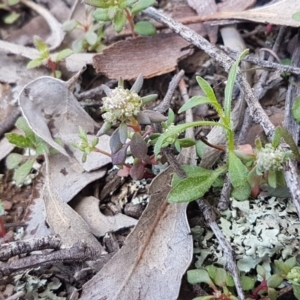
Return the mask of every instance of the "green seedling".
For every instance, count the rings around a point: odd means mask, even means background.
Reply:
[[[155,0],[121,0],[117,1],[109,0],[84,0],[83,2],[89,5],[93,6],[97,8],[93,14],[93,16],[96,20],[101,22],[112,21],[115,30],[118,34],[123,30],[128,20],[133,38],[136,34],[143,35],[154,35],[156,32],[156,30],[152,23],[145,21],[138,22],[134,25],[134,18],[136,14],[149,7],[155,4]]]
[[[105,37],[103,23],[102,25],[100,21],[95,24],[91,15],[92,11],[91,7],[86,7],[86,18],[84,22],[80,22],[74,19],[69,20],[63,23],[63,30],[66,32],[71,32],[77,29],[85,33],[81,37],[73,41],[72,46],[74,53],[78,53],[90,51],[93,52],[101,52],[105,46],[101,43]]]
[[[18,11],[18,5],[20,1],[18,0],[1,0],[0,3],[0,10],[3,10],[7,12],[3,18],[3,22],[6,24],[12,24],[16,22],[19,18],[21,15]]]
[[[187,279],[190,284],[207,284],[212,291],[212,295],[210,295],[194,298],[194,300],[207,300],[211,299],[230,300],[238,300],[234,293],[234,287],[235,285],[232,276],[227,273],[223,268],[219,268],[212,265],[209,265],[204,268],[206,269],[201,269],[189,270],[187,273]],[[255,279],[251,277],[247,276],[241,276],[241,281],[242,287],[244,291],[248,291],[253,289],[255,283]]]
[[[17,153],[12,153],[7,156],[6,161],[6,167],[10,170],[14,170],[13,180],[18,187],[26,183],[36,161],[41,154],[42,156],[45,150],[49,154],[50,150],[48,146],[41,138],[34,134],[34,133],[28,125],[24,117],[20,117],[16,123],[16,127],[21,130],[25,134],[10,133],[6,133],[5,135],[9,142],[22,149],[30,149],[32,154],[25,156],[21,154]],[[56,153],[52,148],[51,153]]]
[[[52,76],[56,78],[60,78],[61,76],[61,71],[58,70],[58,65],[60,61],[61,61],[72,54],[74,52],[70,49],[65,49],[59,52],[54,60],[51,58],[49,49],[47,45],[42,39],[37,36],[34,36],[34,44],[39,53],[39,57],[30,61],[27,65],[27,69],[35,68],[44,65],[51,69],[52,75]]]

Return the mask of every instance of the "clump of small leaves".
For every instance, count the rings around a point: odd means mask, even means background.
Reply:
[[[52,75],[52,76],[56,78],[60,78],[61,76],[61,71],[58,70],[58,65],[60,61],[61,61],[72,54],[74,52],[70,49],[65,49],[59,52],[54,60],[51,58],[49,49],[47,45],[40,37],[36,36],[34,36],[34,44],[39,53],[39,57],[30,61],[27,65],[28,70],[29,69],[39,67],[39,66],[44,65],[51,69]]]
[[[15,145],[19,148],[24,149],[31,149],[32,155],[25,156],[21,154],[17,153],[12,153],[7,156],[6,161],[6,167],[10,170],[14,170],[13,180],[14,180],[16,185],[19,186],[25,184],[37,159],[41,155],[45,152],[50,153],[48,146],[41,138],[34,134],[34,133],[28,125],[24,117],[20,117],[16,123],[16,127],[21,130],[25,134],[10,133],[6,133],[5,135],[9,142]]]
[[[111,158],[113,164],[122,168],[119,172],[119,176],[126,176],[130,174],[133,179],[140,179],[146,176],[151,176],[151,172],[145,167],[149,164],[155,164],[153,157],[148,155],[148,147],[151,141],[150,136],[153,132],[151,124],[155,123],[159,123],[168,119],[159,112],[148,110],[142,110],[142,106],[147,103],[156,99],[157,95],[155,94],[140,97],[138,94],[142,87],[143,81],[143,77],[140,75],[132,86],[130,90],[124,88],[124,84],[123,80],[119,80],[118,86],[114,89],[104,86],[104,90],[107,96],[103,98],[103,104],[102,108],[104,123],[97,135],[99,136],[107,132],[113,125],[119,126],[113,133],[110,140]],[[96,142],[92,145],[88,144],[85,136],[84,138],[85,133],[81,131],[79,135],[81,139],[81,145],[75,146],[83,151],[83,158],[92,151],[103,152],[96,148]],[[133,157],[133,164],[125,163],[129,151]]]
[[[211,299],[230,300],[235,300],[239,299],[234,295],[234,289],[235,285],[232,276],[227,273],[223,268],[219,268],[212,265],[205,266],[205,269],[201,269],[189,270],[187,273],[187,279],[190,284],[207,284],[212,291],[212,295],[210,295],[194,298],[194,300],[207,300]],[[254,286],[256,280],[252,277],[247,276],[243,275],[241,278],[241,282],[243,290],[246,291],[252,290]]]
[[[84,32],[83,36],[73,41],[72,46],[74,53],[78,53],[90,51],[93,52],[99,52],[105,47],[102,43],[105,36],[104,31],[103,25],[99,21],[95,24],[91,15],[92,13],[92,8],[87,6],[85,9],[85,13],[86,17],[85,22],[80,22],[74,19],[69,20],[63,23],[63,30],[66,32],[71,32],[78,29]]]
[[[20,1],[18,0],[2,0],[0,3],[0,10],[4,10],[7,12],[3,18],[3,22],[6,24],[12,24],[18,20],[21,15],[18,11],[18,5]]]
[[[117,33],[121,32],[124,28],[128,20],[133,37],[137,34],[142,35],[154,35],[156,32],[156,30],[152,23],[145,21],[141,21],[134,24],[134,18],[136,14],[149,7],[155,4],[155,0],[117,0],[119,1],[111,0],[84,0],[84,3],[97,7],[97,8],[93,14],[93,17],[98,21],[104,22],[108,21],[112,21],[114,28]]]

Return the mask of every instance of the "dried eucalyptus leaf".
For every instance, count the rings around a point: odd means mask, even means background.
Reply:
[[[68,83],[51,77],[41,77],[26,85],[23,89],[19,97],[19,104],[23,114],[34,133],[43,139],[51,146],[62,154],[69,157],[77,155],[78,159],[77,164],[81,164],[82,153],[70,145],[73,141],[77,144],[80,140],[78,137],[78,126],[80,126],[88,133],[92,133],[96,132],[98,126],[90,116],[83,110],[74,96],[70,91]],[[64,145],[60,145],[53,139],[58,138],[63,141]],[[103,155],[99,154],[98,158]],[[97,165],[95,161],[93,162]]]

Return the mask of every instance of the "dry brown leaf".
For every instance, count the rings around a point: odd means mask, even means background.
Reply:
[[[169,168],[156,177],[151,184],[150,191],[151,197],[148,205],[133,232],[129,235],[120,251],[89,281],[84,285],[81,297],[82,300],[105,299],[109,300],[116,299],[136,300],[137,299],[149,300],[166,299],[177,299],[181,283],[181,279],[191,261],[192,255],[192,239],[186,217],[186,204],[173,204],[169,205],[166,200],[167,195],[170,190],[170,182],[173,171]]]
[[[238,19],[256,22],[259,23],[267,23],[279,25],[283,25],[295,27],[300,27],[300,22],[293,19],[292,16],[295,12],[300,11],[300,0],[283,0],[273,4],[264,6],[257,8],[249,10],[243,11],[223,11],[204,18],[204,20],[209,19]]]
[[[52,176],[49,171],[49,162],[48,155],[44,152],[46,166],[45,179],[45,183],[43,193],[43,198],[45,203],[46,211],[46,218],[47,222],[50,227],[55,233],[60,235],[62,241],[63,247],[70,247],[79,242],[84,242],[95,249],[100,249],[104,254],[105,252],[101,245],[93,235],[89,227],[83,219],[66,203],[63,200],[60,196],[56,188],[52,182]]]
[[[110,162],[110,158],[100,153],[93,152],[89,155],[85,163],[81,163],[82,152],[71,145],[74,143],[79,145],[81,141],[78,135],[80,126],[88,133],[92,133],[97,132],[99,127],[95,121],[83,110],[74,96],[69,90],[69,86],[67,82],[49,77],[41,77],[27,84],[22,91],[19,97],[19,104],[23,114],[32,130],[50,145],[64,155],[71,158],[75,157],[78,160],[73,159],[76,163],[81,165],[87,171],[98,169]],[[104,151],[109,152],[108,137],[106,136],[99,140],[99,147]],[[62,146],[53,139],[58,137],[66,145]],[[89,136],[91,141],[95,136]]]
[[[76,199],[76,203],[73,206],[74,210],[82,217],[89,226],[93,234],[98,237],[103,236],[108,232],[112,232],[117,231],[123,228],[126,228],[134,226],[137,224],[137,220],[120,213],[114,216],[106,216],[101,213],[99,207],[100,203],[99,199],[92,196],[81,198]]]
[[[34,185],[32,200],[24,218],[25,224],[26,224],[25,229],[24,239],[41,238],[49,235],[53,233],[51,229],[46,225],[46,213],[45,204],[43,198],[43,184],[42,180],[37,180]]]
[[[61,154],[53,155],[49,156],[50,166],[50,172],[53,184],[56,188],[60,196],[64,202],[68,202],[82,190],[85,186],[94,181],[103,177],[106,173],[105,169],[96,170],[92,172],[88,172],[83,174],[80,174],[74,171],[69,161]]]
[[[93,61],[94,67],[96,71],[103,74],[112,79],[119,79],[120,77],[126,80],[134,80],[141,73],[145,79],[171,72],[176,68],[178,60],[185,58],[192,53],[192,49],[184,49],[190,44],[177,35],[172,33],[161,33],[151,37],[141,37],[120,41],[104,49],[103,52],[94,56]]]
[[[222,2],[217,4],[218,11],[242,11],[254,6],[256,2],[256,0],[223,0]]]

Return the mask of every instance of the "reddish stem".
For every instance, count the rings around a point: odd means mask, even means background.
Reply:
[[[54,63],[50,57],[47,62],[47,65],[51,70],[54,78],[56,78],[56,72],[57,64],[55,62]]]
[[[134,31],[134,26],[133,17],[129,10],[126,7],[125,9],[126,17],[129,23],[132,35],[133,38],[137,37],[136,33]]]
[[[258,294],[262,291],[267,291],[268,289],[267,281],[265,278],[254,290],[252,294],[253,295],[248,296],[253,299],[258,299]]]

